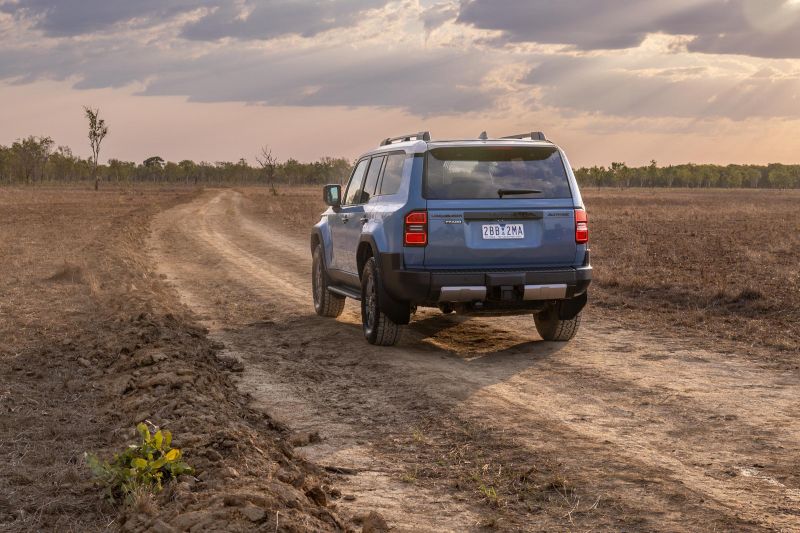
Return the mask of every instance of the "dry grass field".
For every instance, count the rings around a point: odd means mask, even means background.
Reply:
[[[308,230],[323,209],[320,188],[280,188],[278,197],[258,188],[206,191],[186,189],[0,189],[0,452],[0,529],[13,531],[122,529],[126,531],[203,529],[289,531],[368,530],[370,511],[378,509],[397,530],[507,530],[756,531],[789,530],[800,514],[796,402],[800,334],[799,223],[792,215],[799,191],[586,190],[595,278],[582,332],[567,348],[540,341],[525,317],[502,323],[488,319],[466,320],[423,310],[398,348],[376,350],[361,339],[356,307],[349,304],[341,320],[315,318],[308,293]],[[84,450],[109,455],[131,441],[133,424],[145,419],[172,430],[198,475],[119,512],[92,482],[83,460]]]
[[[800,191],[734,190],[618,190],[586,190],[584,194],[592,219],[592,258],[598,273],[593,299],[594,305],[608,315],[623,309],[628,319],[647,327],[659,327],[677,335],[689,332],[710,338],[729,339],[791,354],[800,352],[800,273],[798,255],[800,248],[800,220],[791,215],[800,197]]]

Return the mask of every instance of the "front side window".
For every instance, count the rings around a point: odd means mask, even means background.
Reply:
[[[375,194],[375,189],[377,184],[384,158],[383,156],[379,156],[372,158],[366,177],[360,201],[359,203],[367,203],[371,197]]]
[[[508,198],[570,198],[571,194],[567,175],[560,153],[555,147],[513,146],[483,146],[479,147],[447,147],[430,149],[426,157],[426,170],[424,182],[424,196],[429,199],[485,199]]]
[[[343,205],[352,205],[357,203],[361,196],[364,179],[369,159],[363,159],[357,163],[350,180],[345,195]]]

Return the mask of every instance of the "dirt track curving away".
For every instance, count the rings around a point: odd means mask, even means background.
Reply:
[[[377,509],[397,531],[445,531],[492,527],[517,530],[620,528],[628,530],[800,530],[800,382],[796,366],[693,348],[692,342],[648,331],[645,319],[637,330],[598,320],[587,310],[580,335],[568,345],[541,342],[529,317],[480,319],[441,315],[438,311],[420,311],[397,348],[373,348],[362,339],[357,306],[350,302],[338,321],[315,316],[310,297],[310,254],[307,240],[249,212],[247,195],[228,190],[210,191],[193,202],[168,210],[157,217],[151,246],[161,271],[219,341],[246,364],[238,385],[253,396],[254,403],[295,430],[297,451],[319,464],[337,469],[341,498],[333,500],[341,512],[355,516]]]

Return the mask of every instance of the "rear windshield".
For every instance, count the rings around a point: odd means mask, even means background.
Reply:
[[[426,158],[426,173],[424,183],[424,196],[429,199],[481,199],[512,198],[571,198],[566,170],[559,152],[555,147],[499,147],[452,147],[434,148],[428,151]]]

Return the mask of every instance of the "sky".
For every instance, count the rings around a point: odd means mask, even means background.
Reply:
[[[47,135],[82,156],[90,155],[82,106],[98,107],[111,128],[100,157],[139,161],[156,154],[168,160],[235,161],[243,157],[252,163],[261,146],[268,145],[279,159],[310,161],[325,156],[356,157],[386,137],[429,129],[434,139],[477,137],[484,129],[491,137],[541,130],[566,150],[573,166],[648,163],[800,163],[800,0],[227,0],[0,0],[0,145],[28,135]]]

